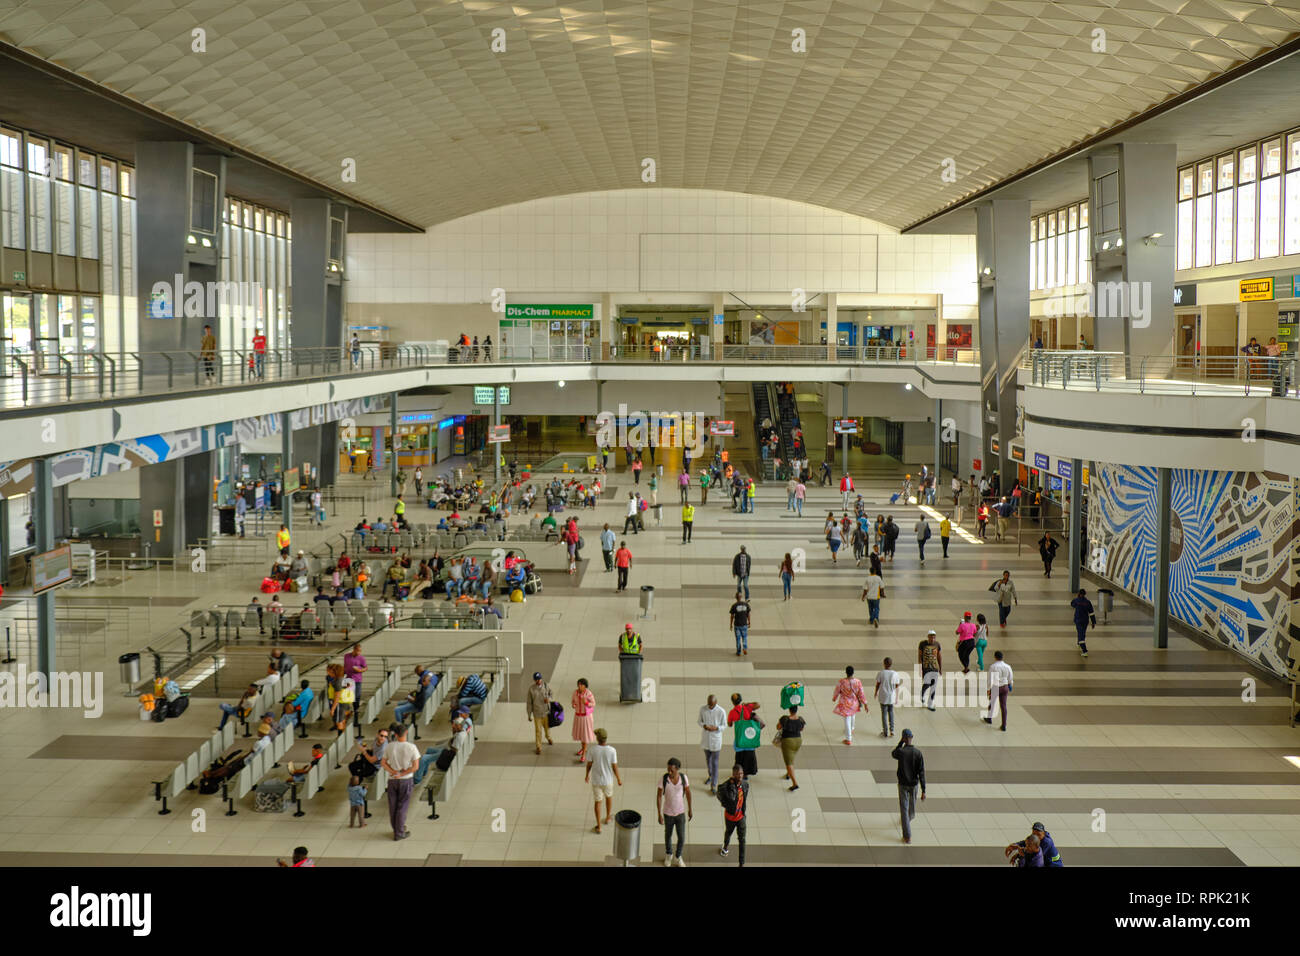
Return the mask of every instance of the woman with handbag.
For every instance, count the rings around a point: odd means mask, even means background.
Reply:
[[[589,688],[588,681],[583,677],[577,681],[577,686],[571,698],[571,704],[573,715],[572,738],[580,743],[580,748],[576,755],[580,763],[586,761],[588,744],[595,741],[594,715],[595,699]]]
[[[788,779],[792,785],[787,789],[792,792],[799,789],[794,773],[794,763],[802,742],[802,732],[806,724],[805,720],[797,716],[798,705],[790,705],[788,715],[783,715],[779,718],[777,732],[773,743],[780,747],[786,772],[781,779]]]

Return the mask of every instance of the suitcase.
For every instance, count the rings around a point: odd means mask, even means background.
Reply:
[[[891,505],[896,503],[900,497],[900,493],[895,493],[891,495],[890,502]]]
[[[190,700],[189,696],[184,694],[166,702],[167,716],[173,718],[181,716],[187,710]]]

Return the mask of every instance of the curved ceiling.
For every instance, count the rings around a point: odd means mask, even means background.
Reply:
[[[148,106],[405,218],[431,225],[484,209],[551,195],[642,186],[643,159],[654,159],[658,185],[782,196],[903,226],[1269,50],[1300,33],[1300,3],[1268,0],[852,0],[574,0],[567,4],[481,0],[262,0],[186,3],[153,0],[0,0],[0,36],[18,47]],[[356,163],[356,182],[342,180],[343,164]],[[195,53],[194,30],[203,30],[207,50]],[[798,30],[806,36],[806,53],[791,50]],[[956,179],[944,181],[944,160],[951,158]]]

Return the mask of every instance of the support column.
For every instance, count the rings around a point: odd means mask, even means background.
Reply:
[[[500,471],[501,449],[500,445],[495,443],[489,443],[493,456],[494,487],[500,483]],[[500,425],[500,385],[493,384],[494,395],[493,408],[493,422],[494,428]]]
[[[1094,349],[1124,353],[1128,358],[1172,354],[1175,338],[1173,291],[1175,266],[1176,198],[1173,188],[1152,188],[1152,184],[1167,184],[1176,181],[1176,148],[1173,144],[1123,143],[1089,156],[1089,222],[1093,281]]]
[[[835,362],[837,358],[836,346],[837,340],[837,293],[829,292],[825,296],[827,305],[825,310],[827,334],[827,352],[826,357],[828,362]]]
[[[1083,463],[1082,459],[1074,458],[1071,462],[1069,517],[1070,586],[1071,594],[1076,594],[1081,585],[1082,558],[1081,551],[1081,541],[1084,530],[1080,527],[1082,519],[1082,483]]]
[[[1014,467],[1010,454],[1011,441],[1016,437],[1016,387],[1020,354],[1027,347],[1029,328],[1029,200],[994,200],[976,206],[977,278],[979,285],[979,328],[982,394],[983,443],[980,458],[992,462],[991,439],[995,433],[999,436],[1000,460],[997,464],[1005,490]]]
[[[718,420],[726,420],[725,393],[725,382],[719,381],[719,403]],[[719,450],[725,448],[725,437],[721,436],[716,436],[717,446]]]
[[[281,414],[282,450],[281,448],[282,463],[281,472],[282,476],[288,469],[293,467],[293,432],[291,420],[291,413],[286,411]],[[282,480],[281,490],[282,522],[291,535],[293,530],[291,494],[287,492]]]
[[[942,413],[942,399],[936,399],[934,414],[934,459],[933,476],[936,499],[938,503],[940,491],[939,484],[941,457]]]
[[[849,459],[848,452],[850,436],[846,433],[841,436],[841,448],[842,474],[849,474]],[[848,402],[847,383],[841,385],[841,394],[842,398],[841,407],[841,418],[848,418]]]
[[[49,458],[34,458],[32,464],[34,485],[33,506],[33,521],[35,532],[35,549],[37,553],[48,552],[54,548],[53,521],[53,495],[52,470]],[[49,680],[52,672],[57,666],[55,635],[55,591],[51,589],[35,597],[37,616],[37,670]]]
[[[10,532],[8,498],[0,494],[0,586],[9,586],[9,580],[10,542],[9,544]]]
[[[712,297],[709,338],[711,345],[711,356],[715,361],[722,358],[723,350],[725,314],[724,293],[714,293]]]
[[[613,333],[616,308],[613,301],[613,294],[604,292],[601,296],[599,325],[600,347],[600,358],[607,361],[610,357],[611,348],[614,343],[614,337]]]
[[[1172,477],[1170,468],[1163,467],[1158,469],[1156,510],[1158,525],[1156,536],[1157,549],[1153,601],[1153,646],[1161,649],[1168,648],[1171,536],[1171,493]]]
[[[933,356],[934,360],[948,360],[955,357],[948,354],[947,339],[947,321],[944,314],[942,294],[936,294],[935,328],[935,351]]]
[[[390,415],[389,426],[390,438],[389,461],[391,495],[395,498],[399,492],[397,476],[398,472],[398,392],[392,392],[389,396],[389,409]]]

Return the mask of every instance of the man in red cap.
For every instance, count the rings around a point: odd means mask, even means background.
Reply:
[[[630,622],[625,624],[625,631],[620,635],[619,644],[619,650],[621,654],[628,654],[639,655],[642,651],[642,647],[641,636],[633,630],[633,626]]]
[[[972,620],[972,612],[966,611],[962,621],[957,627],[955,633],[957,637],[957,650],[963,674],[968,673],[971,653],[975,650],[977,626]]]

